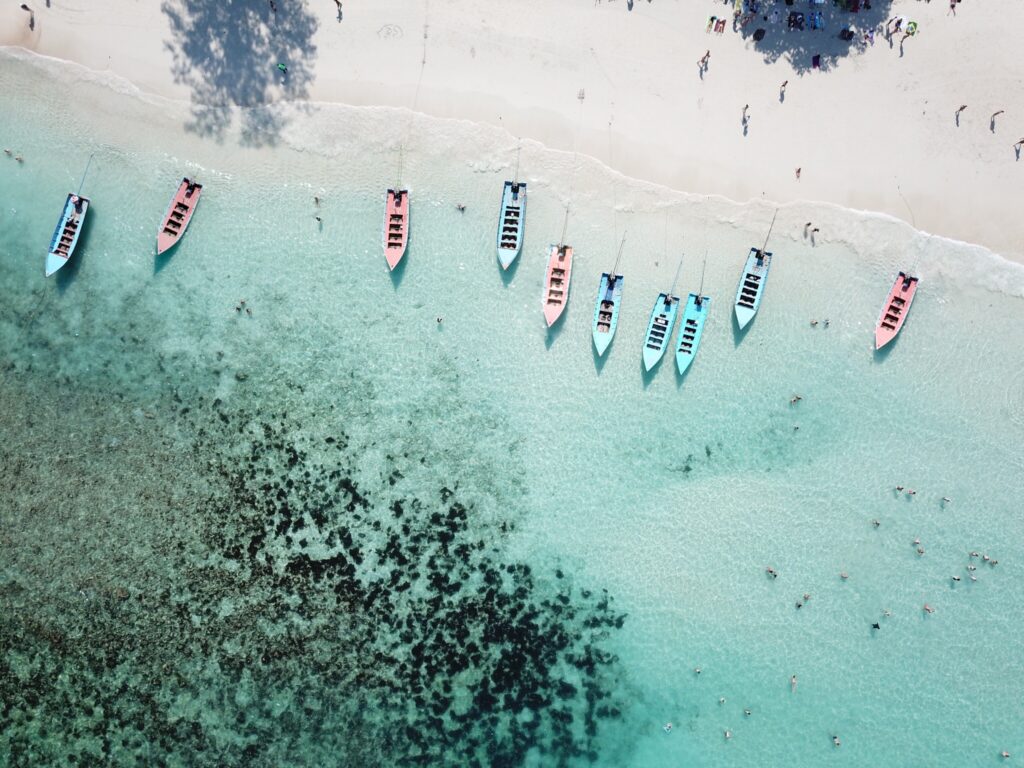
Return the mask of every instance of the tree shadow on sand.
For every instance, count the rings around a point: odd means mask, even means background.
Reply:
[[[279,0],[272,4],[267,0],[165,0],[160,7],[169,20],[171,39],[164,44],[173,57],[172,73],[176,82],[191,89],[192,117],[185,129],[220,140],[232,124],[237,106],[241,124],[242,144],[257,146],[276,143],[288,117],[272,106],[274,102],[304,100],[307,95],[317,51],[312,38],[319,24],[304,3]]]
[[[744,13],[737,17],[732,16],[731,4],[716,17],[727,20],[727,27],[739,32],[770,64],[784,57],[799,75],[815,69],[826,71],[833,67],[844,57],[863,52],[872,45],[897,45],[904,32],[899,32],[890,39],[884,35],[893,0],[826,0],[822,3],[811,0],[762,0],[756,3],[744,2]],[[873,41],[868,36],[873,29]]]

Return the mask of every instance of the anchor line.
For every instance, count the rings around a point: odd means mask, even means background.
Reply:
[[[400,142],[396,190],[401,188],[401,183],[404,166],[404,146],[408,140],[415,120],[417,107],[424,75],[426,61],[428,30],[429,0],[425,0],[424,5],[423,50],[421,60],[421,66],[417,81],[410,115],[404,135]]]
[[[580,108],[576,127],[574,132],[573,149],[572,169],[570,179],[570,185],[566,203],[566,210],[562,233],[559,243],[559,249],[564,248],[569,216],[571,201],[574,193],[574,189],[578,157],[578,143],[582,122],[583,113],[584,89],[580,88],[578,98],[580,104]]]
[[[80,196],[82,187],[83,187],[93,159],[95,154],[96,153],[91,153],[88,159],[87,165],[80,182],[76,196]]]
[[[612,278],[617,274],[617,270],[619,262],[620,261],[624,245],[626,238],[626,233],[625,230],[622,239],[620,243],[617,255],[611,273]]]
[[[776,209],[764,243],[764,245],[761,250],[762,257],[766,251],[766,248],[778,213],[778,209]]]
[[[675,289],[681,269],[683,261],[683,255],[681,255],[679,260],[675,274],[669,293],[670,298],[674,295]]]

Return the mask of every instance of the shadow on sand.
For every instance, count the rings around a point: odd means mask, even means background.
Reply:
[[[312,40],[319,24],[305,4],[280,0],[275,4],[260,0],[164,0],[160,9],[167,16],[171,35],[165,46],[172,56],[172,74],[176,82],[191,90],[192,118],[184,127],[200,135],[222,140],[234,117],[233,106],[241,106],[241,143],[252,146],[274,145],[288,118],[269,106],[278,101],[300,101],[306,98],[313,73],[317,50]]]
[[[766,63],[772,63],[785,58],[799,75],[816,68],[823,72],[831,69],[844,57],[863,52],[872,43],[864,37],[871,30],[875,30],[875,44],[885,44],[884,31],[893,0],[836,0],[828,3],[810,5],[806,2],[790,5],[761,3],[756,14],[745,14],[735,21],[731,16],[726,17],[730,26],[737,30],[753,49],[762,55]],[[847,28],[853,33],[847,40],[840,35]],[[816,55],[819,63],[813,66]],[[790,27],[791,18],[794,26]]]

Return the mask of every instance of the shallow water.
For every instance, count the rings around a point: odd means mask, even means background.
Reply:
[[[759,316],[742,335],[731,320],[731,301],[747,249],[762,243],[774,208],[666,191],[615,175],[596,162],[525,143],[520,168],[530,190],[526,246],[511,274],[500,275],[493,244],[501,181],[513,171],[515,139],[491,128],[385,110],[320,106],[287,110],[277,147],[252,148],[183,133],[188,108],[93,79],[77,68],[5,54],[0,74],[0,135],[26,162],[0,157],[0,437],[5,445],[0,512],[1,745],[11,764],[193,765],[458,764],[505,765],[983,765],[1024,747],[1016,617],[1024,607],[1019,500],[1024,489],[1024,355],[1018,342],[1024,314],[1024,271],[976,247],[930,237],[892,219],[825,206],[782,207],[771,238],[775,258]],[[698,356],[683,380],[669,359],[651,375],[641,373],[641,340],[658,290],[696,291],[707,251],[704,291],[714,302]],[[83,191],[94,203],[75,261],[50,280],[42,278],[44,252],[65,194],[76,188],[90,152],[96,155]],[[565,201],[572,202],[566,237],[578,253],[565,320],[548,335],[539,310],[546,246],[561,235]],[[413,232],[405,266],[389,276],[380,249],[383,190],[394,181],[404,139],[403,182],[411,188]],[[594,293],[624,233],[624,300],[616,339],[602,362],[589,344]],[[206,185],[189,233],[168,259],[154,260],[154,233],[178,178],[188,172]],[[884,355],[871,351],[874,321],[895,273],[911,267],[923,280],[903,334]],[[971,549],[1001,560],[968,572]],[[802,237],[806,220],[822,229],[816,245]]]

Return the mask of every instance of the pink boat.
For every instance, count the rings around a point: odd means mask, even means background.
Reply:
[[[919,278],[909,276],[901,271],[896,279],[884,305],[883,310],[876,326],[875,337],[876,349],[881,349],[895,338],[905,321],[918,286]]]
[[[544,315],[548,327],[552,326],[562,314],[567,303],[570,283],[573,253],[572,247],[567,245],[552,245],[546,274],[544,296]]]
[[[170,203],[165,216],[158,232],[157,241],[157,255],[162,254],[176,244],[184,234],[189,224],[202,191],[202,185],[184,177]]]
[[[409,199],[408,190],[403,189],[397,190],[388,188],[384,226],[383,244],[385,257],[390,270],[394,270],[402,259],[405,253],[407,245],[409,225]]]

